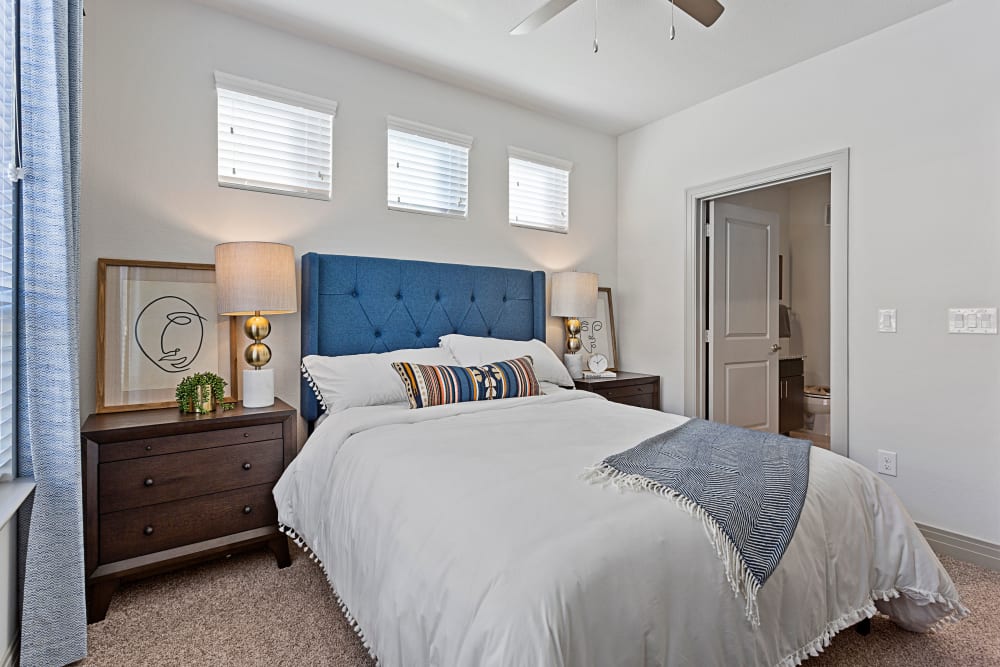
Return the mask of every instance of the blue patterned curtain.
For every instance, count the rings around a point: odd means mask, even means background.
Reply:
[[[82,659],[87,653],[82,526],[82,502],[79,424],[78,319],[78,272],[79,132],[82,0],[21,0],[21,106],[24,177],[22,195],[18,348],[18,453],[20,474],[34,477],[37,485],[33,501],[19,523],[22,531],[23,597],[21,624],[21,663],[23,667],[64,665]]]

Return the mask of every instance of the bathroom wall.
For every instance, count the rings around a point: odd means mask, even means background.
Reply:
[[[830,228],[825,225],[825,209],[830,200],[830,176],[824,175],[786,185],[789,221],[787,226],[790,252],[785,261],[785,270],[790,279],[788,286],[790,300],[788,304],[792,310],[792,353],[804,355],[805,385],[830,385]]]

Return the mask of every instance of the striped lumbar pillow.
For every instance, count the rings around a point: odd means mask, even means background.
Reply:
[[[526,356],[516,359],[469,367],[413,364],[406,362],[395,362],[391,364],[403,381],[411,408],[420,408],[453,403],[533,396],[541,395],[539,384],[533,369],[531,357]]]

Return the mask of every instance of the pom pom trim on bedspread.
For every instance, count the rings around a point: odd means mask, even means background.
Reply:
[[[586,468],[581,477],[586,481],[604,486],[611,485],[621,490],[644,491],[668,498],[690,515],[701,520],[706,535],[725,567],[725,575],[736,597],[742,596],[745,601],[744,612],[755,629],[760,626],[757,596],[761,587],[751,575],[739,551],[715,519],[697,504],[675,490],[640,475],[624,473],[605,463]],[[820,635],[783,659],[776,667],[796,667],[808,658],[817,656],[829,645],[837,633],[877,614],[875,600],[889,601],[904,594],[912,600],[945,605],[948,613],[929,628],[928,632],[935,632],[947,623],[957,622],[969,615],[968,609],[959,602],[947,599],[939,593],[906,588],[901,591],[894,588],[886,590],[872,590],[866,604],[829,623]]]
[[[312,561],[318,564],[325,576],[341,612],[351,628],[359,638],[368,654],[378,666],[379,661],[370,642],[366,637],[360,625],[338,593],[324,563],[316,555],[301,536],[292,528],[283,524],[279,523],[278,528],[309,556]]]

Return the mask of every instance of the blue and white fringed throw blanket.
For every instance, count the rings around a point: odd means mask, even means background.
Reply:
[[[687,511],[701,519],[718,556],[725,564],[726,576],[735,594],[744,596],[746,616],[754,626],[760,625],[756,594],[777,566],[796,529],[808,486],[810,443],[770,433],[749,430],[694,418],[679,427],[652,437],[629,449],[606,458],[602,463],[587,470],[584,478],[597,483],[611,483],[621,489],[646,490],[671,498]]]

